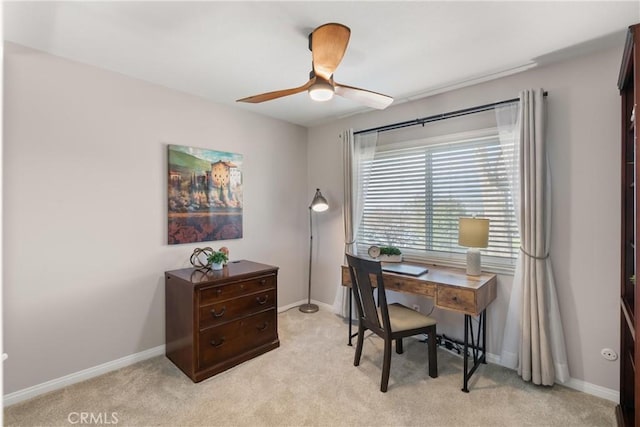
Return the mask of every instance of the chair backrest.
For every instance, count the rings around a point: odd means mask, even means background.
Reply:
[[[390,326],[381,266],[379,261],[374,261],[346,254],[352,285],[353,292],[360,321],[368,328],[381,335],[391,330]],[[374,277],[378,291],[378,300],[382,319],[379,318],[378,311],[374,295],[374,287],[371,278]]]

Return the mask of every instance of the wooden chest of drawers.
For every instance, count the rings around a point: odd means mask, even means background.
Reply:
[[[230,263],[220,271],[205,271],[189,268],[165,272],[165,282],[166,356],[196,383],[202,380],[275,348],[279,346],[277,327],[277,267],[242,260]]]

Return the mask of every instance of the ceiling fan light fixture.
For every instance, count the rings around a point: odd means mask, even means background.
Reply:
[[[350,37],[350,29],[344,25],[336,23],[328,23],[318,27],[308,36],[308,46],[312,54],[312,69],[309,75],[309,80],[304,84],[297,87],[269,92],[240,99],[236,102],[260,103],[307,91],[312,100],[318,102],[325,102],[331,100],[336,95],[351,100],[368,107],[383,110],[393,102],[392,97],[371,91],[341,84],[335,82],[333,76],[345,53]]]
[[[334,94],[334,87],[330,83],[322,81],[317,81],[309,87],[308,92],[311,99],[315,101],[322,102],[328,101],[332,99]]]

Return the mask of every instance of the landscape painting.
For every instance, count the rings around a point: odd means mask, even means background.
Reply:
[[[242,164],[242,155],[238,154],[176,145],[168,145],[168,244],[178,244],[242,238],[242,210],[243,204],[242,191],[243,187]]]

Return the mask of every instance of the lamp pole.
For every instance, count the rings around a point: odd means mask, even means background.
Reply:
[[[310,299],[311,285],[312,263],[313,240],[312,219],[312,211],[322,212],[328,209],[328,202],[322,195],[319,189],[317,189],[312,202],[309,207],[309,236],[310,236],[308,276],[308,294],[307,303],[299,306],[299,310],[304,313],[313,313],[318,311],[319,309],[318,305],[311,303]]]
[[[308,278],[308,298],[307,303],[300,306],[299,309],[301,312],[308,313],[312,313],[317,312],[320,308],[315,304],[310,303],[311,280],[312,268],[312,257],[313,243],[312,220],[312,206],[309,206],[309,224],[310,236],[309,255]]]

